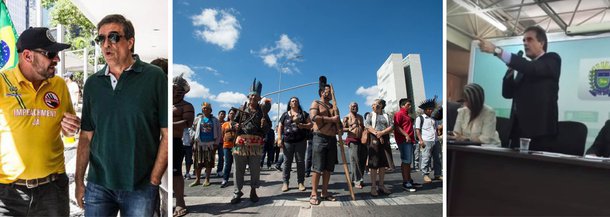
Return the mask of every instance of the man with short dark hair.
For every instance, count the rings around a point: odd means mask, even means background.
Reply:
[[[68,216],[70,212],[68,178],[65,173],[64,146],[60,134],[71,137],[79,130],[80,120],[75,113],[65,81],[56,75],[56,67],[60,59],[57,53],[71,46],[56,42],[48,28],[38,27],[25,30],[17,40],[18,63],[16,67],[0,72],[0,166],[0,216]]]
[[[220,136],[219,141],[217,145],[217,154],[218,156],[217,171],[216,173],[218,177],[223,177],[224,156],[223,149],[223,135],[222,133],[218,136]],[[219,125],[221,126],[224,124],[226,115],[226,111],[221,109],[218,113],[218,117]]]
[[[401,160],[401,170],[402,174],[403,182],[402,186],[404,190],[412,192],[416,190],[413,185],[410,173],[411,171],[411,164],[413,157],[413,144],[415,140],[412,120],[408,113],[411,107],[411,103],[409,99],[403,98],[399,100],[400,109],[394,116],[394,136],[400,152]]]
[[[502,92],[503,97],[507,99],[513,99],[512,109],[510,119],[512,127],[510,135],[511,147],[518,147],[520,138],[531,138],[530,149],[534,150],[553,151],[551,142],[556,138],[558,121],[558,100],[559,82],[561,67],[561,57],[555,52],[547,52],[548,40],[544,29],[538,26],[530,26],[524,31],[523,42],[525,53],[529,60],[518,55],[507,52],[482,38],[479,46],[481,51],[493,54],[503,61],[509,67],[503,79]]]
[[[89,77],[84,86],[82,121],[80,139],[77,151],[76,182],[76,199],[79,206],[85,210],[85,216],[116,216],[119,210],[122,216],[152,216],[156,209],[159,209],[159,186],[163,174],[167,167],[168,156],[167,119],[168,112],[167,85],[167,77],[159,67],[143,62],[133,53],[135,40],[133,24],[121,15],[107,15],[97,25],[98,35],[95,40],[101,48],[104,58],[107,62],[106,66],[95,74]],[[90,166],[85,190],[84,177],[88,165]]]

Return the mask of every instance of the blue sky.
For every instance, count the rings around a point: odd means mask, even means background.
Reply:
[[[185,99],[194,105],[198,112],[204,100],[212,103],[215,113],[221,109],[226,110],[230,107],[242,104],[254,77],[263,83],[263,94],[278,90],[280,72],[282,89],[306,83],[317,81],[320,75],[325,75],[334,86],[341,115],[348,113],[348,104],[352,101],[359,102],[361,114],[370,111],[371,95],[376,93],[376,72],[391,53],[400,53],[404,56],[410,53],[416,53],[421,55],[426,97],[430,98],[437,94],[442,99],[442,1],[401,1],[397,0],[377,1],[364,0],[310,1],[280,0],[250,1],[200,1],[174,0],[173,5],[173,50],[174,76],[182,73],[191,83],[192,89]],[[316,85],[282,93],[279,101],[281,113],[285,111],[285,106],[291,96],[298,96],[305,110],[314,99],[319,99]],[[273,118],[277,113],[277,104],[269,115]],[[273,104],[278,102],[277,95],[272,95]]]

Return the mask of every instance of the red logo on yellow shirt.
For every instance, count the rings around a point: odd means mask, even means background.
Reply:
[[[58,96],[54,92],[48,91],[50,92],[45,93],[44,98],[43,98],[45,103],[49,108],[53,109],[57,109],[60,105],[60,100]]]

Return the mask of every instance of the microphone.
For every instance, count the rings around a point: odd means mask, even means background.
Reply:
[[[509,67],[508,66],[507,72],[505,78],[512,77],[514,73],[515,70]],[[516,55],[520,57],[522,57],[524,53],[522,50],[519,50]]]

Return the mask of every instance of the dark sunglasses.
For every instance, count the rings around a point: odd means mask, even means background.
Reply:
[[[43,55],[49,59],[53,59],[58,56],[58,52],[53,52],[42,50],[31,50],[31,51],[39,53]]]
[[[120,38],[124,36],[115,31],[111,31],[107,36],[103,35],[99,35],[93,40],[99,45],[100,45],[108,38],[109,41],[114,44],[115,43],[119,42]]]

